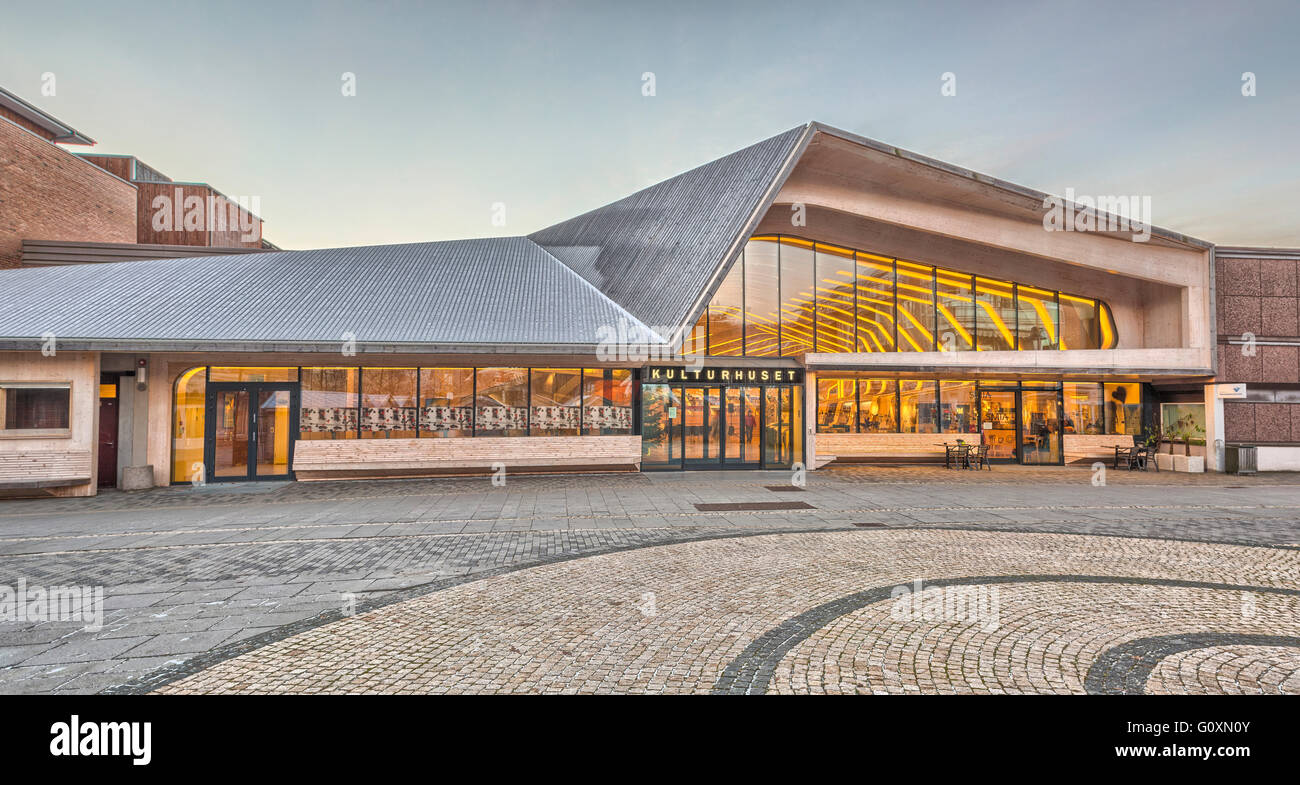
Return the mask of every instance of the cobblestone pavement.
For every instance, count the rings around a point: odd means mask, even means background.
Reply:
[[[1280,474],[1245,477],[1109,472],[1102,487],[1087,468],[1004,468],[982,473],[923,468],[848,467],[811,473],[803,491],[791,493],[787,473],[677,473],[592,476],[512,477],[504,489],[478,478],[341,483],[274,483],[168,488],[79,499],[0,501],[0,587],[101,586],[105,592],[103,629],[89,631],[78,622],[0,621],[0,692],[91,692],[156,686],[243,653],[271,652],[277,641],[296,639],[357,608],[342,626],[435,598],[487,592],[547,569],[582,574],[607,560],[632,562],[672,548],[756,549],[778,565],[786,558],[766,544],[818,532],[850,543],[897,535],[937,538],[973,535],[966,528],[1011,544],[1044,541],[1032,533],[1084,533],[1103,548],[1116,537],[1169,538],[1148,546],[1177,563],[1204,549],[1262,545],[1242,550],[1276,566],[1281,584],[1236,581],[1244,586],[1292,587],[1300,536],[1300,477]],[[1174,646],[1149,675],[1148,691],[1293,691],[1291,631],[1267,624],[1231,625],[1224,632],[1281,636],[1257,647],[1232,638],[1189,651]],[[755,590],[790,593],[787,605],[756,609],[745,629],[762,637],[758,619],[778,624],[823,603],[818,586],[797,583],[762,588],[720,585],[704,590],[718,602],[741,602]],[[1004,614],[1019,613],[1042,592],[1062,591],[1070,599],[1101,591],[1116,599],[1135,587],[1044,581],[1000,586]],[[926,578],[1015,574],[1004,568],[981,573],[936,561],[923,572],[915,554],[939,551],[914,541],[886,541],[880,554]],[[796,689],[797,680],[757,656],[745,666],[767,678],[749,691]],[[1041,552],[1035,575],[1095,575],[1083,555],[1069,565]],[[1183,603],[1247,590],[1196,586],[1152,588]],[[695,505],[790,501],[808,503],[809,509],[701,511]],[[864,573],[841,587],[852,594],[900,580],[896,572]],[[892,681],[830,682],[819,676],[808,689],[891,689]],[[510,686],[475,676],[462,689],[560,689],[558,681]],[[799,646],[815,646],[824,634],[850,635],[848,616],[829,621]],[[526,623],[528,606],[493,604],[498,624]],[[628,689],[697,689],[694,681],[632,682]],[[793,560],[780,569],[810,582],[819,571]],[[702,630],[727,620],[705,605],[695,623]],[[702,579],[718,571],[707,559],[693,568]],[[613,588],[593,584],[575,592],[597,597]],[[702,654],[681,649],[682,669]],[[1210,577],[1206,568],[1194,580],[1237,585]],[[524,675],[543,672],[541,664],[520,666]],[[619,593],[619,608],[642,602]],[[569,648],[590,642],[573,632]],[[1259,608],[1279,599],[1259,594]],[[739,633],[728,645],[753,643]],[[1146,625],[1139,631],[1152,635],[1164,627]],[[592,636],[614,621],[586,630]],[[1002,689],[1027,688],[1010,681]]]
[[[317,627],[223,662],[160,688],[165,693],[258,692],[440,693],[445,692],[848,692],[1083,693],[1092,667],[1110,648],[1151,633],[1214,632],[1224,635],[1300,636],[1300,561],[1288,550],[1070,535],[958,531],[866,531],[786,534],[663,545],[536,567],[439,591]],[[1229,665],[1212,658],[1194,664],[1201,688],[1215,692],[1230,668],[1253,668],[1275,676],[1254,683],[1255,692],[1295,688],[1300,671],[1300,649],[1282,646],[1261,653],[1237,646]],[[951,618],[919,594],[917,613],[903,612],[891,589],[929,576],[981,576],[972,586],[992,593],[987,604],[969,603]],[[852,602],[821,626],[787,627],[792,616],[860,594],[864,586],[886,590],[859,608]],[[1160,688],[1178,690],[1183,684],[1160,670]],[[780,645],[753,647],[771,631],[779,631]],[[1251,596],[1251,614],[1243,614],[1243,596]],[[1059,574],[1040,575],[1047,564]]]

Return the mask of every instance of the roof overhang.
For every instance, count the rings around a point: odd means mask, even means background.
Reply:
[[[0,87],[0,106],[54,135],[50,141],[69,144],[94,145],[95,141],[77,130],[12,93]]]

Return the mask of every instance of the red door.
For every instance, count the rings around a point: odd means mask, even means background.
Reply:
[[[98,487],[116,487],[118,425],[118,398],[100,397],[98,451]]]

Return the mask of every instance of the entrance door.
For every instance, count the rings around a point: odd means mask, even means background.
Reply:
[[[291,472],[291,453],[297,418],[297,386],[271,383],[209,383],[206,444],[207,479],[212,482],[288,478]]]
[[[118,462],[118,434],[119,428],[118,377],[106,377],[101,380],[99,406],[98,463],[98,488],[115,487]]]
[[[717,466],[721,464],[723,427],[721,405],[721,387],[684,387],[684,450],[685,464],[689,467],[702,467]]]
[[[1012,462],[1019,460],[1017,418],[1018,405],[1018,392],[1013,390],[996,390],[980,389],[981,432],[984,444],[989,445],[989,459],[993,461]]]
[[[793,402],[794,398],[791,387],[766,387],[764,391],[764,437],[763,468],[774,469],[789,468],[796,459],[794,453]]]
[[[725,424],[726,431],[725,460],[726,465],[740,468],[759,465],[761,461],[762,416],[760,387],[726,387],[725,391],[726,399]]]
[[[1061,416],[1059,402],[1060,391],[1054,390],[1026,390],[1021,390],[1020,425],[1020,442],[1022,449],[1022,463],[1058,465],[1063,462],[1061,439]]]

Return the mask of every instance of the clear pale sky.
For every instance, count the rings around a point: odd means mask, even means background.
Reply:
[[[1155,224],[1222,244],[1300,246],[1300,2],[1052,3],[473,2],[469,3],[99,2],[8,3],[0,15],[0,84],[99,141],[91,152],[132,154],[175,179],[208,182],[230,196],[258,196],[267,238],[288,249],[529,233],[812,119],[1051,193],[1151,195]],[[940,96],[942,73],[956,74],[956,97]],[[1242,96],[1242,73],[1256,73],[1257,96]],[[356,97],[341,95],[342,73],[356,74]],[[657,96],[643,97],[641,75],[654,72]],[[492,204],[506,204],[506,226],[492,226]],[[55,74],[56,95],[40,94],[45,72]]]

